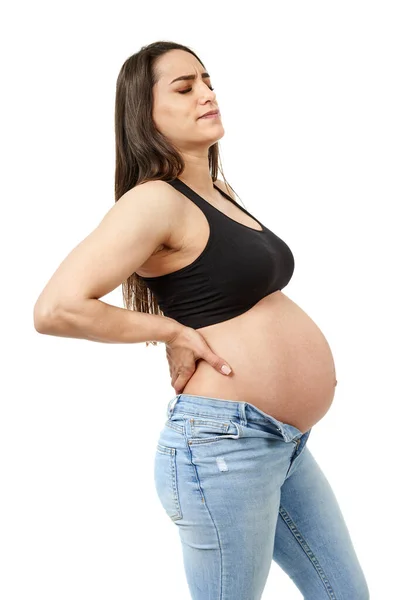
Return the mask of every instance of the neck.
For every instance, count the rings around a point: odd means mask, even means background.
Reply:
[[[189,155],[186,152],[183,156],[185,163],[185,167],[179,178],[181,180],[190,187],[197,190],[202,193],[212,195],[214,191],[213,183],[208,162],[208,150],[207,152],[207,156]]]

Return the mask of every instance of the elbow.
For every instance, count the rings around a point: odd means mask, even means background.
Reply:
[[[35,330],[39,333],[44,334],[48,333],[50,326],[52,311],[44,308],[37,304],[35,304],[33,312],[33,321]]]
[[[35,329],[38,333],[56,336],[69,337],[77,337],[81,324],[81,318],[84,311],[82,307],[82,302],[57,303],[56,305],[44,305],[37,302],[34,308],[33,315],[34,325]]]
[[[63,327],[65,318],[69,311],[65,306],[65,302],[61,302],[58,298],[57,301],[47,301],[40,297],[39,297],[34,305],[33,314],[33,322],[35,330],[39,333],[50,335],[58,335],[59,326]]]

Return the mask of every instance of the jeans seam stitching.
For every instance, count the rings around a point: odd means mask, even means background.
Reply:
[[[182,427],[178,425],[174,425],[173,422],[169,421],[167,421],[164,425],[172,429],[178,433],[183,434],[184,432],[184,427]]]
[[[293,520],[281,504],[279,508],[279,513],[281,517],[286,524],[296,540],[309,559],[320,577],[331,600],[338,600],[329,582],[327,577],[318,560],[303,536],[300,532]]]
[[[207,438],[191,438],[193,437],[188,438],[188,444],[192,446],[195,445],[208,444],[219,441],[225,439],[238,439],[241,437],[241,433],[240,426],[232,420],[232,424],[236,427],[237,434],[222,433],[217,436],[211,436]]]
[[[191,449],[189,444],[188,446],[188,450],[190,458],[190,461],[193,467],[196,477],[198,488],[201,495],[202,502],[204,505],[214,526],[217,537],[220,554],[220,573],[221,571],[220,587],[219,600],[222,600],[222,593],[223,571],[223,562],[222,549],[221,545],[219,532],[210,510],[206,501],[205,495],[203,490],[198,472],[196,466],[193,462],[193,459]]]
[[[168,477],[174,505],[175,512],[169,515],[172,521],[175,522],[183,518],[182,511],[178,489],[177,484],[177,471],[176,452],[176,448],[170,446],[166,446],[159,443],[157,443],[156,451],[169,457],[169,470]]]
[[[180,415],[183,417],[190,417],[197,418],[195,417],[204,418],[202,417],[207,418],[212,420],[215,419],[231,420],[237,417],[229,415],[228,417],[226,413],[214,413],[192,412],[174,411],[173,415]]]

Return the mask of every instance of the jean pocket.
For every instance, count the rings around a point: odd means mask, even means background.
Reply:
[[[165,426],[173,430],[182,435],[184,435],[185,431],[185,419],[183,419],[173,420],[169,418],[165,423]]]
[[[225,419],[215,419],[204,417],[196,417],[188,417],[188,443],[192,445],[219,441],[220,439],[231,438],[238,439],[240,436],[240,430],[238,425],[233,420]]]
[[[154,465],[154,478],[157,495],[165,511],[172,521],[176,521],[182,518],[182,513],[177,484],[177,478],[176,449],[172,447],[162,445],[157,443],[156,455]]]

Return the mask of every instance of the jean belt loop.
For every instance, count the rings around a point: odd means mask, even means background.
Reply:
[[[178,399],[178,396],[174,396],[169,402],[168,405],[167,412],[167,416],[169,419],[171,415],[172,415],[174,407]]]
[[[247,425],[246,408],[246,402],[239,402],[238,404],[239,408],[240,422],[241,425],[245,426]]]

